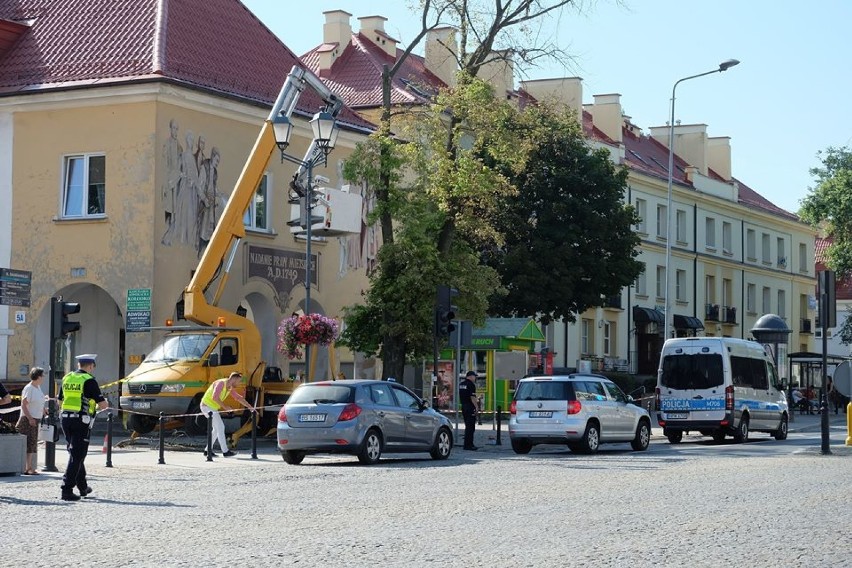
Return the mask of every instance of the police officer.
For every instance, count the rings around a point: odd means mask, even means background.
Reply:
[[[108,404],[92,374],[96,366],[96,354],[84,354],[76,357],[78,368],[75,372],[68,373],[62,380],[61,390],[58,398],[61,402],[60,413],[62,428],[65,434],[69,458],[63,481],[61,499],[67,501],[76,501],[89,495],[93,490],[87,484],[84,462],[88,451],[91,427],[94,421],[96,410],[106,409]],[[73,490],[76,485],[81,495],[75,494]]]
[[[468,450],[476,450],[479,448],[474,445],[474,437],[476,422],[476,405],[477,401],[476,394],[476,386],[474,382],[477,375],[473,370],[467,372],[465,379],[459,384],[459,393],[465,426],[464,441],[463,449]]]

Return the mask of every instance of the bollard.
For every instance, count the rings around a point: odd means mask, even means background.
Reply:
[[[821,397],[819,412],[821,416],[821,453],[824,455],[828,455],[832,453],[830,449],[829,429],[828,406],[826,394],[824,392]]]
[[[213,454],[212,431],[212,418],[213,414],[212,411],[208,413],[207,426],[207,460],[205,461],[212,462],[213,460]]]
[[[159,457],[158,464],[165,464],[164,456],[164,452],[165,418],[162,411],[159,415],[159,427],[160,431],[159,444]]]
[[[846,413],[847,419],[847,436],[845,444],[848,446],[852,446],[852,400],[847,405]]]
[[[257,425],[258,419],[256,409],[252,413],[252,422],[251,445],[251,459],[258,459],[257,454]]]
[[[110,468],[113,467],[111,458],[112,448],[113,422],[113,415],[111,411],[107,414],[107,440],[106,444],[107,448],[107,453],[106,462],[105,466]]]
[[[496,426],[497,430],[496,441],[496,445],[502,445],[501,436],[501,407],[497,405],[496,412]]]

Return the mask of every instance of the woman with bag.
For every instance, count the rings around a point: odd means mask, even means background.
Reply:
[[[45,396],[40,388],[44,374],[44,369],[37,367],[33,367],[29,374],[30,382],[23,389],[21,397],[21,414],[16,426],[18,432],[26,436],[27,440],[26,457],[26,466],[25,475],[37,475],[35,468],[36,461],[39,424],[42,418],[45,404]]]

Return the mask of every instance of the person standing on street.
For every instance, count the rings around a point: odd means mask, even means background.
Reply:
[[[465,426],[464,442],[463,449],[468,450],[476,450],[479,448],[474,445],[474,436],[476,424],[476,413],[477,403],[475,379],[477,375],[475,371],[468,371],[464,380],[459,386],[459,394]]]
[[[220,379],[213,382],[204,394],[200,406],[201,411],[206,418],[212,413],[213,440],[210,447],[205,447],[204,453],[205,457],[209,452],[214,455],[212,446],[217,439],[224,457],[230,457],[237,454],[228,449],[225,433],[225,427],[220,413],[223,409],[229,410],[224,401],[229,395],[254,413],[255,409],[239,393],[234,390],[243,377],[240,372],[232,372],[227,379]]]
[[[61,403],[60,410],[61,424],[65,435],[69,459],[63,479],[61,500],[76,501],[89,495],[93,490],[87,483],[84,463],[89,447],[91,428],[94,422],[96,412],[107,408],[108,404],[100,389],[97,381],[92,374],[96,366],[97,354],[84,354],[76,357],[78,369],[68,374],[63,378],[58,399]],[[80,495],[75,494],[73,490],[76,485]]]
[[[35,468],[37,450],[39,422],[42,418],[45,404],[45,397],[40,387],[44,374],[44,369],[37,367],[33,367],[30,372],[30,383],[24,386],[21,397],[21,413],[16,428],[19,433],[26,436],[26,468],[23,475],[37,475]]]

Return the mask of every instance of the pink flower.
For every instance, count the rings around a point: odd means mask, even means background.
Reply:
[[[339,333],[339,323],[333,318],[329,318],[319,314],[314,313],[303,315],[294,315],[284,319],[278,327],[278,350],[290,359],[302,357],[301,346],[316,344],[327,346],[335,341]]]

